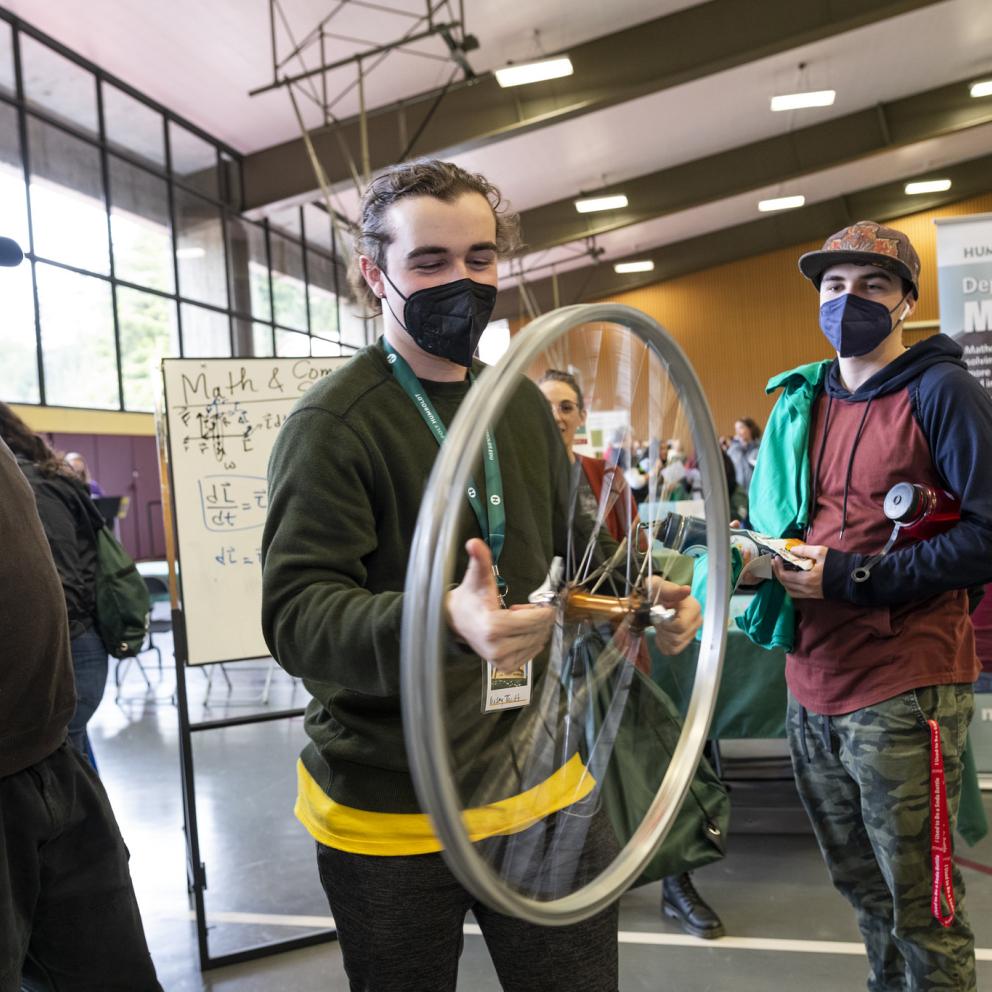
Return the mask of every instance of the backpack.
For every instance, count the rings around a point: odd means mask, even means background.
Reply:
[[[96,551],[96,625],[105,647],[109,654],[118,659],[136,655],[144,643],[148,630],[151,605],[148,589],[133,560],[116,539],[91,501],[80,496],[79,500],[92,533]]]

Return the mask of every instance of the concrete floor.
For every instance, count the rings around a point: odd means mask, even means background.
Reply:
[[[625,992],[648,990],[763,992],[774,989],[832,992],[865,988],[866,966],[852,912],[830,885],[811,836],[806,832],[787,834],[734,833],[732,825],[728,858],[694,874],[698,886],[723,917],[728,937],[713,943],[689,938],[660,916],[658,884],[629,892],[621,902],[620,987]],[[115,705],[113,681],[90,727],[100,769],[132,855],[132,872],[153,956],[166,992],[234,992],[344,992],[347,988],[338,947],[331,943],[201,973],[187,892],[179,770],[177,712],[170,700],[175,678],[168,664],[162,673],[146,658],[153,688],[149,691],[132,665],[123,682],[123,700]],[[299,936],[329,924],[328,909],[316,876],[312,841],[292,816],[295,759],[304,739],[299,718],[199,733],[194,737],[199,830],[207,881],[210,954],[219,955],[259,943]],[[233,689],[215,672],[208,695],[203,671],[187,674],[194,721],[304,705],[305,693],[280,672],[275,675],[268,706],[258,703],[267,670],[260,662],[227,665]],[[979,986],[992,988],[992,877],[965,868],[969,915],[979,940]],[[483,943],[469,928],[457,987],[463,992],[489,992],[500,989]],[[959,847],[969,860],[992,865],[992,839],[973,848]]]

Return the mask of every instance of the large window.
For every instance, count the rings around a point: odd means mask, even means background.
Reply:
[[[168,189],[166,181],[115,156],[109,156],[111,217],[110,224],[116,276],[121,280],[167,293],[175,290],[175,273]]]
[[[92,136],[99,135],[97,86],[94,74],[29,34],[21,32],[19,38],[22,68],[21,79],[23,93],[29,107],[44,111],[52,120],[71,125]]]
[[[12,32],[10,26],[5,22],[0,21],[0,94],[13,97],[15,90],[15,79],[12,44]]]
[[[27,132],[30,169],[30,204],[34,251],[38,256],[99,274],[110,274],[110,261],[107,218],[103,195],[102,166],[98,147],[29,115]]]
[[[114,313],[109,282],[93,279],[64,268],[39,263],[36,268],[36,285],[40,308],[41,341],[44,360],[44,378],[47,398],[53,405],[110,408],[116,406],[119,393],[114,328]]]
[[[228,302],[226,280],[222,210],[213,203],[178,188],[175,193],[177,257],[180,291],[184,297],[224,308]]]
[[[144,164],[164,170],[166,166],[163,117],[159,112],[109,83],[104,83],[101,88],[107,143],[110,147],[130,154]]]
[[[237,218],[230,218],[227,226],[229,267],[230,273],[230,293],[233,307],[240,312],[248,312],[257,320],[272,321],[272,304],[266,232],[263,227]]]
[[[156,368],[162,357],[174,357],[180,354],[176,302],[166,297],[121,286],[117,291],[117,310],[119,326],[124,406],[130,410],[149,410],[154,408],[155,396]]]
[[[35,312],[31,269],[26,263],[16,268],[0,268],[0,298],[3,308],[0,321],[0,397],[9,402],[40,403],[40,396],[38,369],[38,355],[35,332]]]
[[[28,243],[27,200],[21,146],[18,131],[18,117],[15,109],[0,101],[0,215],[4,236],[12,237],[25,247]],[[0,21],[0,29],[4,23]]]
[[[0,11],[0,235],[16,238],[28,258],[18,269],[0,271],[0,294],[5,302],[0,322],[0,400],[109,409],[152,411],[159,388],[159,363],[164,356],[293,355],[344,355],[367,343],[366,326],[349,297],[330,219],[321,207],[308,203],[251,219],[241,215],[241,161],[237,153],[50,40]]]

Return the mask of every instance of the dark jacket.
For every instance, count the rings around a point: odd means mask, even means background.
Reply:
[[[0,440],[0,646],[0,779],[35,764],[53,752],[65,740],[67,726],[75,708],[75,694],[64,596],[37,510],[34,495],[6,445]]]
[[[914,421],[924,436],[939,483],[961,499],[961,522],[954,529],[928,541],[905,545],[874,567],[870,581],[860,585],[850,581],[850,573],[867,555],[832,552],[826,561],[824,595],[866,605],[900,604],[946,591],[982,585],[992,578],[992,399],[963,363],[961,347],[946,335],[937,335],[916,344],[850,395],[840,383],[838,365],[833,364],[825,383],[827,397],[843,403],[860,403],[862,410],[889,396],[903,395]],[[851,459],[870,460],[876,452],[890,460],[899,455],[871,421],[869,409],[858,445],[851,451]]]
[[[86,514],[84,501],[91,501],[86,485],[70,476],[46,476],[33,464],[18,457],[18,464],[34,491],[39,515],[60,577],[67,606],[71,638],[77,638],[95,623],[96,551],[93,527]]]
[[[960,347],[940,334],[915,345],[852,393],[841,384],[837,362],[830,369],[813,408],[810,430],[811,508],[806,543],[829,547],[824,569],[823,600],[797,600],[797,637],[786,668],[790,687],[800,703],[822,714],[848,712],[923,685],[973,681],[978,671],[965,588],[992,580],[992,400],[962,363]],[[900,540],[863,583],[854,582],[852,572],[883,547],[893,527],[881,508],[887,489],[902,480],[950,490],[961,499],[961,522],[945,533],[925,541]]]

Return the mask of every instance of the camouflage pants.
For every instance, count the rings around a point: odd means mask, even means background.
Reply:
[[[930,737],[926,719],[936,719],[941,731],[949,815],[954,823],[960,798],[961,758],[974,705],[971,685],[946,685],[920,688],[845,715],[827,717],[804,711],[790,694],[787,729],[797,786],[834,884],[855,908],[871,966],[869,992],[920,992],[937,989],[970,992],[976,989],[974,939],[964,913],[964,883],[956,866],[952,875],[958,915],[946,930],[931,915],[931,891],[929,788]]]

